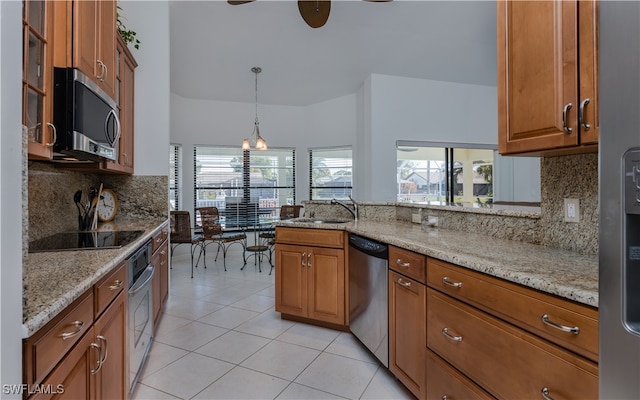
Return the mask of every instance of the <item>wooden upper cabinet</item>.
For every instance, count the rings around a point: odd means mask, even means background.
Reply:
[[[53,56],[54,12],[55,2],[25,1],[23,9],[23,53],[22,108],[23,112],[22,123],[26,128],[28,139],[28,149],[29,159],[51,160],[53,153],[53,143],[55,139],[55,128],[52,124],[53,98],[53,79],[52,74]]]
[[[597,1],[559,1],[497,1],[498,45],[498,85],[499,149],[501,154],[533,153],[578,146],[589,143],[597,143],[597,30]],[[581,125],[580,114],[584,117]]]
[[[116,45],[116,1],[106,0],[84,0],[73,2],[73,66],[79,69],[86,75],[92,79],[112,98],[116,99],[116,63],[115,59]]]

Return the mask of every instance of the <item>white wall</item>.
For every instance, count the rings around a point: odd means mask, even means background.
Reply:
[[[355,144],[356,116],[356,95],[350,95],[307,107],[259,105],[258,111],[261,133],[270,148],[296,148],[296,199],[298,203],[308,198],[308,148],[330,146]],[[182,193],[183,209],[193,211],[193,145],[231,146],[240,148],[243,139],[251,135],[255,116],[255,104],[187,99],[172,93],[171,100],[171,143],[183,145],[183,188]]]
[[[22,192],[22,146],[21,117],[22,37],[21,33],[22,2],[14,1],[0,1],[0,166],[0,249],[0,355],[0,384],[20,384],[22,380],[21,368],[22,306]],[[8,395],[0,394],[4,398],[12,398]]]
[[[368,82],[371,102],[370,128],[365,128],[364,136],[371,141],[371,158],[365,167],[365,188],[370,189],[366,194],[368,199],[380,201],[396,201],[396,140],[419,140],[432,142],[497,144],[497,88],[493,87],[398,77],[373,74]],[[368,143],[364,142],[364,147],[368,148]]]
[[[130,45],[130,49],[138,64],[135,73],[135,98],[134,175],[168,175],[168,163],[170,128],[170,60],[169,33],[169,1],[119,1],[122,8],[123,21],[128,28],[136,31],[136,37],[141,41],[138,51]]]

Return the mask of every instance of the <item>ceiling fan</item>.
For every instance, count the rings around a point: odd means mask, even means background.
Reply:
[[[331,0],[298,0],[298,9],[304,21],[312,28],[318,28],[323,26],[327,21],[329,17],[331,6]],[[239,5],[249,3],[256,0],[228,0],[228,3],[232,5]],[[365,0],[363,1],[376,2],[388,2],[393,0]]]

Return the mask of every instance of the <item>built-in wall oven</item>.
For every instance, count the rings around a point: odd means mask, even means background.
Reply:
[[[130,392],[133,391],[153,339],[153,317],[152,294],[152,280],[156,269],[151,264],[152,244],[150,240],[133,254],[128,260],[129,287],[128,296],[129,343],[130,349]]]

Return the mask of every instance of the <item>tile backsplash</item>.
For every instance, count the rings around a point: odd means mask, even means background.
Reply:
[[[83,190],[83,202],[86,202],[87,195],[90,187],[99,187],[102,182],[104,187],[113,189],[117,194],[119,201],[119,212],[115,222],[121,216],[143,218],[147,216],[160,217],[168,217],[168,176],[146,176],[102,175],[75,171],[56,167],[50,163],[31,161],[28,164],[28,235],[29,241],[35,240],[61,232],[78,230],[78,209],[73,201],[74,193],[78,190]]]

